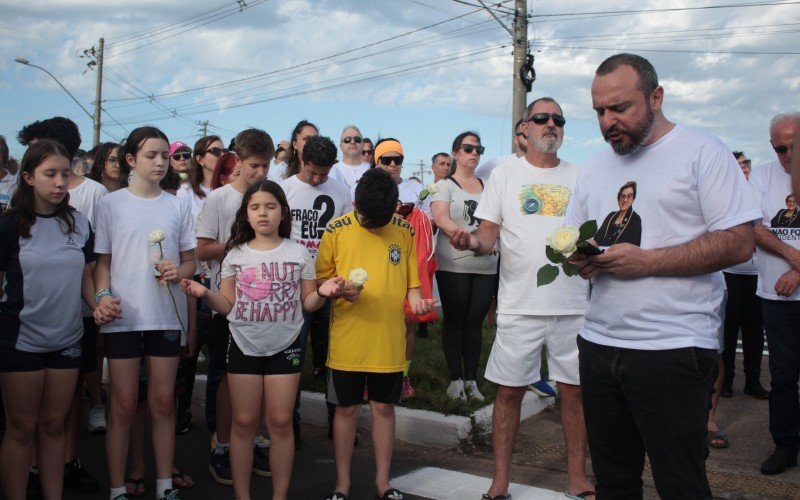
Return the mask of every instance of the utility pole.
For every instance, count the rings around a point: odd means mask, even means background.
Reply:
[[[420,160],[418,164],[419,170],[412,172],[412,175],[417,176],[419,177],[420,181],[424,186],[425,184],[425,174],[427,173],[424,169],[425,164],[423,160]]]
[[[527,11],[527,0],[515,0],[515,11],[513,40],[514,44],[513,57],[514,61],[513,66],[513,94],[512,117],[512,146],[514,142],[513,129],[515,123],[523,116],[526,106],[527,95],[529,88],[522,80],[522,73],[521,69],[526,62],[527,54],[527,32],[528,28]]]
[[[93,146],[98,146],[100,142],[101,118],[102,86],[104,49],[104,38],[99,38],[99,49],[96,60],[97,69],[96,86],[96,96],[94,104],[93,129]]]
[[[209,120],[204,120],[206,121],[201,121],[196,123],[201,127],[200,131],[202,135],[201,134],[201,138],[203,137],[207,137],[208,135],[208,130]]]

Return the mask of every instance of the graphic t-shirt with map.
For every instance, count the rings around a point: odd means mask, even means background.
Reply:
[[[544,287],[536,287],[536,275],[540,267],[549,263],[545,255],[545,240],[555,228],[563,226],[567,209],[578,174],[578,167],[562,160],[555,168],[540,168],[533,165],[523,157],[513,159],[495,168],[487,184],[474,216],[500,225],[500,281],[498,299],[498,312],[503,314],[558,315],[583,314],[586,306],[587,282],[579,277],[567,277],[562,272],[554,282]]]

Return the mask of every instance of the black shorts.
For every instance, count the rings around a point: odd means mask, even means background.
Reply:
[[[399,404],[402,393],[403,372],[383,373],[361,372],[353,372],[328,369],[328,381],[326,398],[329,403],[341,406],[350,406],[362,403],[366,386],[369,401],[389,404]]]
[[[177,357],[180,353],[181,332],[177,330],[155,330],[151,331],[109,332],[103,334],[107,359],[126,359],[139,358],[144,355],[158,357]]]
[[[216,314],[212,317],[209,336],[208,347],[208,353],[210,358],[209,364],[222,371],[226,371],[226,362],[228,347],[228,338],[230,337],[229,322],[225,316],[220,314]]]
[[[299,335],[292,344],[281,352],[268,356],[250,356],[243,353],[233,338],[229,334],[227,357],[226,361],[227,373],[237,374],[268,375],[296,374],[301,372],[302,368],[301,345],[301,339]]]
[[[12,347],[4,346],[0,345],[0,372],[28,372],[39,371],[45,369],[80,369],[82,358],[82,353],[81,342],[79,341],[69,346],[56,351],[41,353],[37,353],[22,351]]]
[[[82,351],[82,360],[80,370],[80,374],[91,373],[97,370],[97,361],[96,357],[97,351],[97,341],[98,327],[94,321],[94,317],[83,317],[83,327],[84,333],[81,341]]]

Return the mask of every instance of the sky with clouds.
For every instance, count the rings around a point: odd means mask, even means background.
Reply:
[[[454,137],[463,130],[477,130],[486,148],[485,159],[510,152],[512,87],[511,36],[474,0],[239,0],[113,0],[0,0],[0,134],[8,136],[13,156],[21,156],[23,149],[13,138],[26,123],[56,115],[71,117],[81,127],[84,149],[92,146],[92,121],[44,72],[13,62],[19,56],[50,71],[92,112],[96,74],[87,68],[83,51],[98,46],[99,37],[106,39],[102,141],[117,141],[138,125],[151,124],[162,128],[171,139],[192,143],[199,137],[200,121],[209,121],[209,131],[221,135],[226,144],[237,131],[252,126],[263,128],[277,140],[286,139],[298,120],[309,119],[336,142],[343,126],[356,123],[368,138],[394,136],[404,144],[407,160],[403,175],[410,176],[421,159],[428,170],[432,153],[449,150]],[[537,78],[527,100],[549,94],[561,102],[567,121],[561,157],[578,164],[604,147],[591,106],[590,87],[595,67],[611,54],[622,51],[639,53],[655,64],[665,95],[666,118],[716,134],[732,149],[743,149],[757,164],[774,159],[768,140],[768,120],[777,113],[800,109],[800,1],[686,0],[667,2],[644,0],[614,2],[529,0],[529,37]],[[511,28],[513,0],[492,8],[505,25]]]

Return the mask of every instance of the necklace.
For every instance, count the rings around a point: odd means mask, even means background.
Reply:
[[[621,235],[626,229],[631,217],[630,217],[632,209],[629,208],[623,219],[624,224],[619,231],[615,230],[616,236],[612,244],[616,244]],[[611,227],[612,226],[619,227],[614,221],[619,215],[622,211],[617,211],[612,218],[606,228],[604,235],[604,242],[608,237],[608,233]]]

